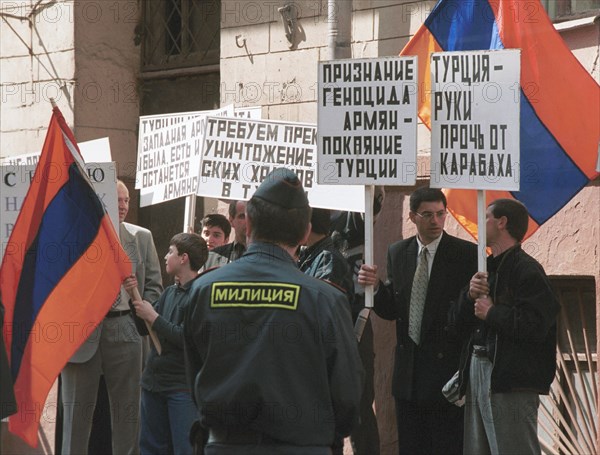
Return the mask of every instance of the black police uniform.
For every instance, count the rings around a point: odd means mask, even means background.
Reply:
[[[195,281],[191,289],[190,305],[184,323],[184,335],[187,371],[199,411],[200,423],[209,433],[206,454],[328,454],[335,438],[348,435],[358,419],[363,372],[354,336],[350,312],[345,295],[335,287],[301,272],[288,252],[275,244],[254,241],[240,259],[223,267],[206,272]],[[284,170],[281,178],[264,181],[253,196],[286,208],[306,208],[308,203],[302,187],[293,172]]]
[[[349,308],[344,294],[332,286],[301,273],[287,252],[275,245],[263,243],[253,243],[241,259],[217,270],[208,272],[196,280],[192,287],[191,307],[184,325],[188,370],[194,385],[194,396],[199,409],[201,425],[217,435],[217,443],[227,444],[228,434],[233,443],[304,446],[304,453],[329,453],[318,449],[331,446],[335,436],[347,436],[357,419],[361,392],[362,368],[354,336]]]

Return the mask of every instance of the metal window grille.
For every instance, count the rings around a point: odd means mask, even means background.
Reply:
[[[561,312],[558,320],[557,371],[549,396],[542,397],[538,424],[541,445],[545,454],[577,454],[598,453],[597,440],[598,415],[597,364],[597,355],[596,302],[594,277],[554,277],[552,281],[561,305]]]
[[[145,0],[143,4],[142,41],[142,71],[149,71],[171,69],[215,64],[219,63],[220,39],[220,22],[221,0]]]

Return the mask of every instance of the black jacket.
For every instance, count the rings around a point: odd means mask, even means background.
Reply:
[[[429,280],[421,332],[421,342],[418,347],[408,336],[408,318],[412,283],[416,267],[418,247],[416,236],[393,244],[388,248],[387,278],[386,286],[380,286],[374,298],[374,311],[382,318],[396,321],[397,342],[392,387],[392,395],[399,399],[420,402],[446,402],[441,392],[442,387],[457,370],[460,353],[460,341],[448,328],[448,312],[452,304],[457,300],[461,290],[477,270],[477,244],[451,236],[444,232],[436,251]]]
[[[232,242],[227,244],[217,247],[210,251],[206,262],[202,270],[207,270],[211,268],[218,267],[225,265],[236,260],[244,254],[246,247],[238,242]]]
[[[184,321],[184,335],[188,376],[199,411],[200,421],[204,428],[236,427],[264,433],[284,443],[295,445],[331,446],[335,438],[348,435],[358,420],[363,374],[349,309],[344,294],[332,286],[302,273],[286,251],[273,244],[252,242],[243,257],[225,266],[205,273],[192,284],[189,307]]]
[[[298,263],[300,270],[309,275],[332,283],[340,288],[347,295],[350,306],[354,298],[354,286],[352,274],[349,264],[342,254],[335,247],[330,237],[326,237],[318,242],[302,251],[299,258]]]
[[[458,330],[466,340],[461,356],[460,378],[462,394],[466,390],[474,330],[483,330],[485,343],[493,366],[491,381],[491,391],[497,393],[516,391],[532,391],[542,394],[548,394],[550,386],[554,379],[556,366],[556,320],[560,306],[542,266],[534,259],[522,250],[520,243],[497,257],[488,257],[488,268],[490,287],[490,294],[494,304],[482,325],[474,315],[474,305],[468,294],[468,286],[463,290],[455,312],[456,321]]]
[[[184,315],[189,302],[189,289],[197,277],[181,286],[177,284],[168,287],[153,306],[159,315],[151,326],[157,335],[162,347],[162,352],[159,356],[153,344],[142,375],[141,384],[143,389],[155,392],[162,392],[190,390],[187,380],[184,361],[183,340],[183,325]]]

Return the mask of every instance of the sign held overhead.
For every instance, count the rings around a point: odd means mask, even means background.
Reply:
[[[258,186],[271,171],[280,167],[290,168],[297,174],[307,192],[311,206],[342,210],[363,211],[362,188],[353,186],[330,187],[318,184],[316,177],[316,149],[317,135],[315,125],[291,122],[281,122],[234,118],[208,117],[200,171],[199,196],[229,199],[246,200],[250,198]]]
[[[318,182],[322,184],[401,185],[413,185],[416,181],[417,89],[417,57],[394,57],[392,58],[336,60],[319,63],[318,137]]]
[[[198,186],[198,175],[201,159],[201,154],[207,115],[233,115],[233,108],[229,106],[218,110],[171,114],[156,116],[140,117],[140,125],[136,177],[136,188],[140,189],[140,206],[143,207],[195,194]]]
[[[432,114],[431,186],[439,188],[488,189],[513,191],[519,189],[520,121],[520,50],[502,50],[496,51],[445,52],[431,54]]]

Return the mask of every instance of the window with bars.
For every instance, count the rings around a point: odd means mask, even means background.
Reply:
[[[219,64],[220,38],[220,22],[221,0],[145,0],[143,4],[142,45],[142,71],[162,70],[215,64]]]
[[[555,21],[560,21],[583,17],[596,14],[600,14],[600,0],[541,0],[550,18]]]
[[[541,397],[541,401],[538,434],[545,454],[598,453],[596,429],[598,424],[598,393],[597,386],[598,374],[596,308],[595,277],[576,277],[554,276],[551,280],[561,306],[557,327],[557,369],[556,376],[549,395]]]

